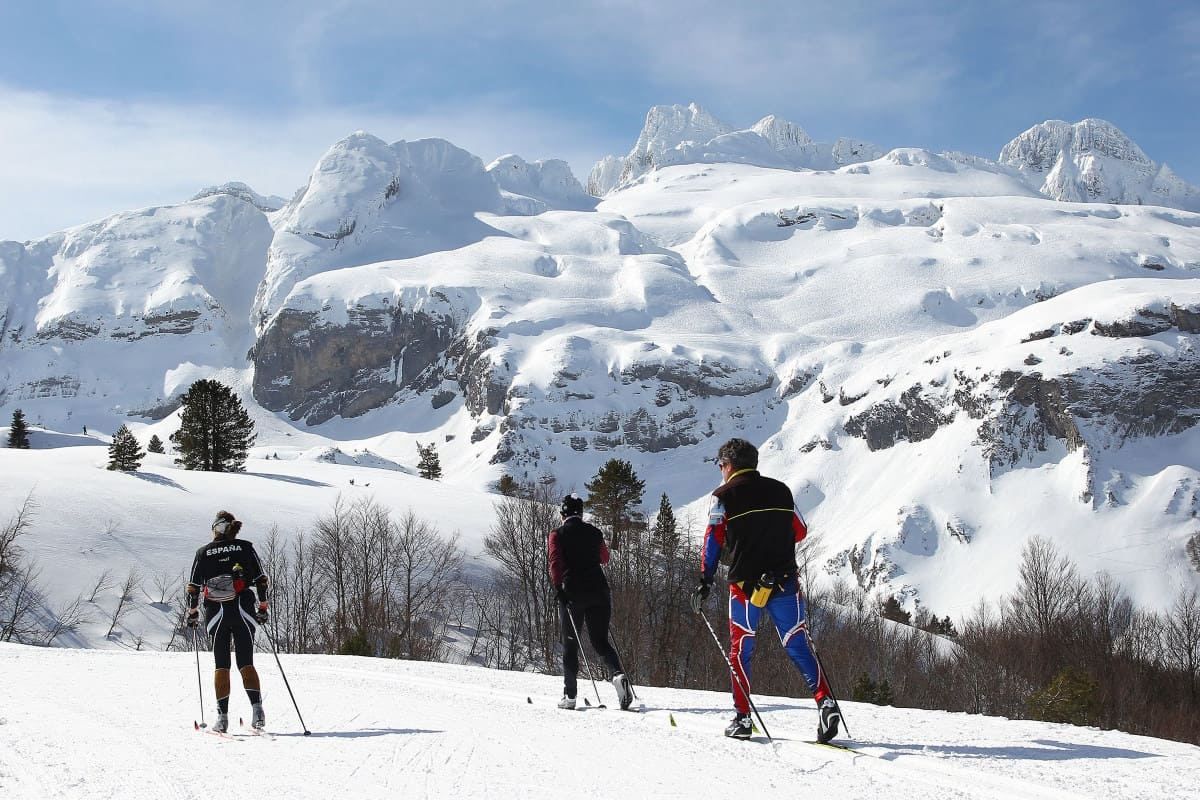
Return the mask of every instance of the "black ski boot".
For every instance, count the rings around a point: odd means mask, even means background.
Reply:
[[[624,673],[618,673],[613,676],[612,681],[617,693],[620,707],[623,710],[627,710],[632,703],[633,697],[632,689],[630,681]]]
[[[817,734],[817,742],[824,744],[832,740],[838,733],[840,719],[840,710],[833,698],[825,697],[819,705],[819,718]]]
[[[749,740],[753,732],[753,724],[750,713],[743,714],[739,713],[732,720],[725,730],[725,736],[732,738],[743,740]]]

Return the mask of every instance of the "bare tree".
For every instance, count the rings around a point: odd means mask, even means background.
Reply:
[[[1200,675],[1200,595],[1194,588],[1180,591],[1166,617],[1163,632],[1164,650],[1170,664],[1181,672],[1187,682],[1189,697],[1193,705],[1197,702],[1197,680]]]
[[[91,618],[86,601],[79,595],[52,615],[51,619],[45,630],[45,635],[42,641],[43,646],[50,646],[61,635],[75,633],[81,625],[91,623]]]
[[[110,617],[110,627],[104,636],[111,636],[116,626],[127,613],[131,606],[134,594],[142,580],[140,573],[136,568],[131,568],[124,581],[118,594],[118,602]]]
[[[429,626],[439,620],[443,623],[449,611],[450,592],[460,582],[463,554],[457,543],[457,534],[445,539],[431,524],[419,519],[410,509],[391,530],[394,540],[394,558],[389,566],[388,584],[395,587],[395,612],[393,625],[410,658],[433,658],[438,656],[441,637],[435,635]]]
[[[24,553],[18,542],[21,536],[29,531],[37,505],[32,490],[25,498],[15,515],[0,530],[0,593],[3,593],[3,582],[5,574],[15,570]],[[4,595],[0,594],[0,600]]]
[[[545,670],[554,670],[557,641],[557,611],[548,575],[548,534],[560,521],[556,505],[552,498],[553,484],[526,484],[514,496],[501,498],[496,504],[496,522],[484,541],[485,550],[500,564],[502,573],[512,583],[507,586],[511,597],[512,633],[521,644],[509,656],[524,652],[527,660],[521,667],[532,663]]]
[[[169,573],[165,571],[157,571],[150,577],[155,590],[154,594],[143,591],[150,600],[161,605],[166,605],[168,595],[178,592],[183,582],[183,576],[179,573]]]
[[[4,619],[0,619],[0,641],[9,642],[25,642],[36,638],[40,630],[37,614],[44,599],[38,586],[39,569],[32,563],[19,562],[10,566],[5,585],[4,606]]]
[[[98,576],[87,598],[87,602],[94,603],[98,595],[108,590],[115,584],[115,580],[112,575],[111,570],[106,568]]]

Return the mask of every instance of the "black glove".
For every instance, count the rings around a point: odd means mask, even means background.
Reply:
[[[570,599],[564,588],[558,585],[555,589],[556,598],[560,604],[569,604]]]
[[[255,620],[260,624],[265,624],[269,618],[268,609],[268,605],[266,601],[262,601],[258,603],[255,615]]]
[[[700,583],[693,591],[691,597],[691,606],[693,611],[698,614],[702,611],[704,603],[710,592],[713,580],[711,577],[702,578]]]
[[[198,626],[199,613],[198,608],[189,608],[186,613],[186,623],[187,627],[194,628]]]

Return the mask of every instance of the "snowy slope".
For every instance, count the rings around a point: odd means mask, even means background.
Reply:
[[[611,686],[601,685],[598,693],[611,708],[567,712],[553,707],[561,690],[557,677],[396,660],[284,655],[280,659],[310,735],[305,737],[275,661],[263,652],[255,659],[263,682],[270,737],[252,738],[237,729],[236,718],[249,715],[244,696],[235,684],[231,702],[234,738],[224,739],[192,731],[200,715],[195,658],[190,653],[128,653],[30,648],[0,644],[0,672],[11,691],[0,711],[0,793],[11,800],[197,798],[228,796],[309,798],[348,797],[647,798],[742,794],[880,798],[1035,799],[1191,797],[1200,778],[1200,747],[1090,728],[844,703],[855,753],[809,744],[817,717],[810,699],[759,697],[759,706],[774,741],[735,742],[722,738],[730,698],[722,693],[640,687],[641,714],[615,711]],[[202,654],[206,718],[212,722],[211,656]]]

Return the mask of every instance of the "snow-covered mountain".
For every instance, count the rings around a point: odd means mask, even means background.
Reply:
[[[1039,190],[1053,199],[1075,202],[1097,202],[1158,205],[1200,211],[1200,190],[1184,182],[1165,165],[1159,165],[1147,157],[1139,147],[1114,125],[1100,119],[1086,119],[1074,124],[1058,120],[1051,120],[1035,125],[1005,145],[1000,154],[1000,161],[1018,168],[1036,184],[1040,183]]]
[[[1187,192],[1130,197],[1142,162],[1158,182],[1163,174],[1129,141],[1091,121],[1069,136],[1022,135],[997,160],[911,148],[883,151],[848,140],[825,146],[774,116],[739,131],[694,106],[654,107],[629,156],[598,164],[588,197],[562,162],[504,157],[490,164],[440,139],[388,143],[360,131],[337,143],[320,159],[302,190],[277,211],[247,187],[208,191],[181,205],[123,213],[34,242],[0,244],[0,423],[20,406],[33,424],[72,434],[83,425],[109,434],[125,421],[144,439],[173,432],[177,396],[197,377],[216,377],[239,388],[260,427],[257,455],[299,459],[334,447],[371,456],[355,465],[411,466],[417,442],[437,442],[448,484],[481,494],[501,475],[579,488],[610,458],[626,459],[648,480],[647,493],[699,511],[717,475],[710,462],[720,441],[739,435],[761,444],[763,470],[790,483],[820,543],[818,560],[826,574],[954,616],[1012,589],[1023,541],[1036,533],[1050,537],[1089,574],[1107,569],[1147,607],[1164,608],[1179,588],[1198,584],[1186,547],[1200,537],[1200,215],[1187,210]],[[1115,181],[1075,202],[1046,197],[1045,173],[1069,163]],[[18,467],[0,497],[14,505],[33,485]],[[440,523],[452,531],[461,513],[449,502]]]

